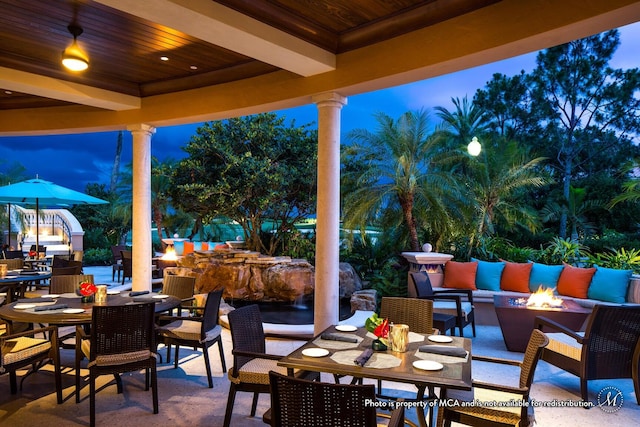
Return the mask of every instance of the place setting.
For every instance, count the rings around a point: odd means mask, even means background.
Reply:
[[[317,346],[323,348],[341,350],[357,347],[364,339],[355,334],[351,334],[347,332],[339,332],[335,333],[331,332],[324,332],[312,342]],[[337,326],[336,330],[340,330]],[[344,324],[342,328],[344,331]]]

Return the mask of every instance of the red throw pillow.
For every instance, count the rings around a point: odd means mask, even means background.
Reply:
[[[533,265],[533,263],[521,263],[505,262],[505,266],[502,273],[500,285],[500,289],[506,291],[512,291],[526,293],[530,293],[529,283],[530,275]]]
[[[591,283],[592,278],[596,272],[596,268],[580,268],[565,264],[557,283],[557,290],[558,294],[568,296],[580,298],[587,298],[588,293],[588,289]]]
[[[478,262],[461,262],[449,261],[445,263],[443,286],[448,288],[467,289],[476,290],[475,280],[478,264]]]
[[[186,255],[194,252],[194,242],[184,241],[184,248],[183,255]]]
[[[208,242],[202,242],[201,245],[201,250],[204,251],[208,251],[209,249],[209,247]]]

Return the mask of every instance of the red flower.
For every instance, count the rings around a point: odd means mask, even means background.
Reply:
[[[37,255],[36,251],[32,250],[33,251],[29,251],[28,256],[31,257],[35,257]]]
[[[385,318],[374,330],[373,333],[379,338],[387,338],[389,331],[389,324],[388,319]]]
[[[80,292],[82,296],[90,296],[94,294],[97,290],[97,287],[92,283],[88,282],[84,282],[80,284]]]

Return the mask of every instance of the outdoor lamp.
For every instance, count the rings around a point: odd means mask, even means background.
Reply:
[[[87,54],[81,49],[77,43],[77,37],[82,34],[83,30],[80,26],[74,25],[73,24],[68,26],[68,31],[72,34],[74,39],[71,45],[66,48],[62,53],[62,63],[68,70],[77,72],[78,71],[83,71],[87,69],[89,65],[89,60]]]
[[[468,144],[467,148],[468,152],[471,156],[477,156],[480,154],[481,150],[481,145],[478,140],[477,137],[473,136],[472,141]]]

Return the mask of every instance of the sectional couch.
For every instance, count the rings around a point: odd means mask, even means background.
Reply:
[[[490,262],[473,259],[469,262],[448,261],[443,267],[444,275],[442,287],[434,287],[434,290],[456,288],[473,290],[476,321],[480,324],[497,324],[493,302],[493,295],[503,295],[517,297],[527,297],[541,287],[554,289],[554,294],[564,299],[572,299],[585,308],[591,308],[596,304],[640,304],[640,276],[632,274],[631,270],[619,270],[599,267],[589,268],[580,268],[567,265],[549,265],[532,262],[528,263]]]

